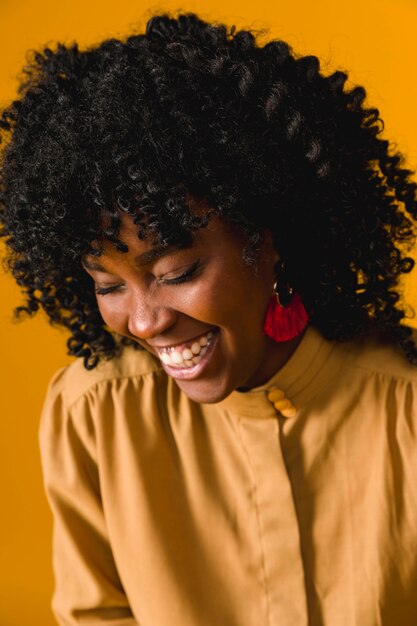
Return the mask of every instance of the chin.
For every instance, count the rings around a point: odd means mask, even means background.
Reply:
[[[185,394],[188,398],[197,403],[204,404],[214,404],[220,402],[226,398],[235,388],[231,385],[224,385],[212,383],[210,384],[198,384],[194,381],[175,381],[178,386]]]

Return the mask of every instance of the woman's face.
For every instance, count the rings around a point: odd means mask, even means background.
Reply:
[[[272,294],[274,275],[273,269],[278,257],[272,245],[272,237],[265,233],[257,271],[244,265],[242,259],[243,239],[236,228],[218,218],[213,218],[207,227],[196,232],[192,247],[185,249],[173,249],[160,255],[150,243],[138,240],[136,227],[130,217],[123,216],[120,238],[130,247],[128,253],[117,251],[108,241],[104,245],[104,252],[99,258],[91,256],[84,259],[84,266],[95,282],[98,306],[104,321],[110,329],[135,341],[160,359],[163,367],[188,397],[198,402],[209,403],[220,401],[237,388],[251,388],[267,381],[295,348],[297,342],[275,343],[262,332],[268,301]]]

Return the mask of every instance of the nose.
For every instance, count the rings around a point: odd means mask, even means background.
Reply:
[[[178,313],[172,308],[164,304],[151,302],[142,296],[135,297],[135,300],[129,311],[128,322],[128,331],[130,335],[142,340],[146,340],[164,333],[174,325],[177,319]]]

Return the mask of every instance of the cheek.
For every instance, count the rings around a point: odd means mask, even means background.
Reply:
[[[111,296],[106,300],[107,295],[101,298],[97,298],[97,303],[99,311],[104,322],[110,329],[122,334],[126,334],[127,330],[127,320],[122,308],[115,306],[115,304],[111,302],[112,298]]]
[[[222,272],[217,272],[211,276],[204,286],[200,284],[189,290],[177,304],[179,310],[191,317],[223,327],[246,329],[261,325],[271,291],[270,286],[258,277],[243,273],[241,267],[237,267],[234,274]]]

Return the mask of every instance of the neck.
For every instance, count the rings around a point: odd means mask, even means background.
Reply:
[[[305,331],[292,340],[284,342],[276,342],[266,337],[267,344],[265,352],[265,357],[263,360],[262,365],[247,382],[244,387],[237,388],[238,391],[247,391],[255,387],[261,386],[267,383],[273,375],[275,375],[285,364],[290,358],[297,348],[303,338]]]

